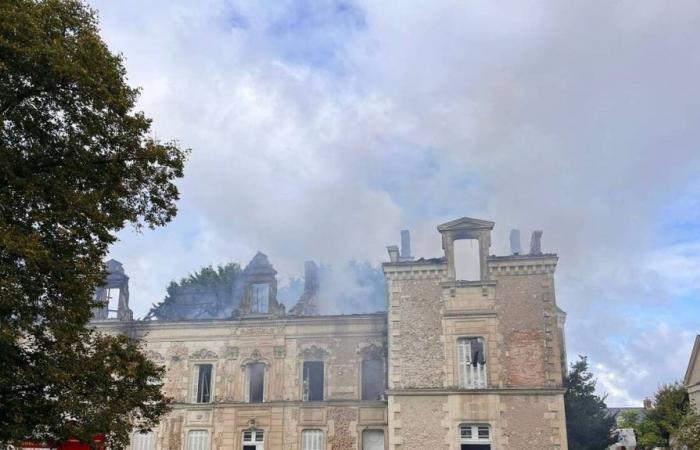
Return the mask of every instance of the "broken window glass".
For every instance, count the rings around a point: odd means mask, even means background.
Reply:
[[[485,347],[483,338],[459,338],[457,342],[458,351],[459,383],[459,388],[470,389],[484,388],[487,386],[486,377],[486,368]]]
[[[193,402],[198,403],[209,403],[211,399],[212,364],[198,364],[194,366],[193,379]]]
[[[265,365],[262,363],[252,363],[247,366],[248,384],[248,402],[253,403],[259,403],[263,402],[264,388],[264,377]]]
[[[269,289],[269,284],[265,283],[257,283],[251,285],[251,313],[268,313]]]
[[[303,400],[308,401],[323,401],[324,381],[324,363],[321,361],[305,361],[303,365]]]
[[[380,399],[384,392],[384,380],[383,361],[378,359],[368,359],[362,361],[362,400],[376,400]]]

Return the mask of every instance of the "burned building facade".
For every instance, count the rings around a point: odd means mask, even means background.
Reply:
[[[276,297],[277,285],[274,269],[263,253],[256,255],[237,281],[229,318],[134,321],[98,318],[94,326],[108,332],[128,332],[143,338],[149,358],[167,367],[165,390],[174,400],[174,409],[152,433],[134,435],[131,446],[134,450],[178,449],[197,450],[231,449],[242,450],[424,450],[433,448],[470,450],[499,449],[533,450],[567,449],[562,384],[563,366],[563,314],[556,306],[553,276],[558,256],[540,252],[539,235],[534,236],[530,255],[489,256],[493,223],[465,217],[439,226],[445,256],[432,259],[412,258],[407,234],[402,237],[403,249],[388,247],[390,261],[382,264],[387,286],[386,312],[329,316],[317,314],[323,299],[318,293],[317,266],[307,262],[304,292],[288,313]],[[478,245],[478,280],[459,280],[456,269],[455,241],[473,239]]]

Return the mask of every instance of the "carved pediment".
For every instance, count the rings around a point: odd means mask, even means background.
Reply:
[[[464,217],[439,225],[438,232],[453,231],[485,229],[492,230],[495,224],[494,222],[478,219],[466,217]]]
[[[329,354],[328,351],[323,348],[319,347],[313,344],[312,346],[305,348],[300,351],[299,357],[303,360],[325,360]]]
[[[218,355],[214,352],[203,348],[199,350],[195,352],[194,352],[190,355],[190,359],[218,359]]]
[[[255,349],[251,352],[250,356],[246,358],[241,361],[241,366],[245,366],[249,364],[256,363],[260,362],[269,366],[271,361],[267,358],[263,356],[261,352],[257,349]]]
[[[163,355],[157,352],[152,350],[145,351],[145,355],[148,359],[152,361],[163,362],[165,359]]]

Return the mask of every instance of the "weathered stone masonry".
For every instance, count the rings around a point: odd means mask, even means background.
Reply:
[[[229,319],[132,321],[127,313],[110,321],[102,311],[94,326],[109,332],[126,332],[144,339],[147,356],[167,368],[165,391],[176,400],[174,409],[151,435],[153,441],[143,440],[137,450],[188,449],[194,433],[200,433],[197,450],[208,449],[302,450],[306,448],[332,450],[511,449],[515,450],[566,449],[562,378],[565,354],[563,350],[563,313],[556,305],[553,280],[558,256],[541,253],[538,233],[529,255],[489,256],[493,223],[465,217],[439,226],[445,257],[418,260],[409,255],[407,233],[403,234],[404,252],[389,246],[390,261],[383,265],[387,286],[387,313],[334,316],[318,316],[318,280],[309,279],[299,303],[287,313],[276,298],[275,272],[265,255],[259,253],[243,272],[244,278],[235,285],[236,302],[226,307],[231,311]],[[473,238],[479,244],[479,280],[457,280],[455,266],[454,241]],[[382,361],[383,397],[362,400],[363,366],[363,360]],[[211,364],[211,397],[198,403],[197,369]],[[322,367],[322,401],[307,401],[311,367]],[[250,368],[259,366],[264,374],[262,401],[252,402]],[[315,265],[307,263],[307,278],[316,274]],[[187,313],[192,314],[195,299],[188,296]],[[315,434],[319,440],[303,440],[304,432]],[[170,304],[171,311],[177,311],[178,304]]]

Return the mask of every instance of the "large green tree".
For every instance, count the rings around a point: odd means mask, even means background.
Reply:
[[[174,142],[161,143],[151,138],[151,121],[134,107],[139,91],[127,84],[121,56],[110,52],[99,35],[96,13],[77,0],[0,0],[0,362],[0,447],[19,440],[52,441],[72,436],[87,440],[93,433],[105,433],[115,447],[123,446],[133,425],[148,428],[167,410],[167,401],[160,391],[162,371],[144,358],[137,343],[122,337],[101,336],[88,329],[94,290],[105,278],[103,260],[118,231],[131,222],[137,229],[164,225],[175,215],[178,194],[174,181],[182,175],[186,153]]]
[[[691,407],[687,391],[680,383],[672,383],[661,386],[655,394],[652,407],[645,411],[645,416],[633,424],[637,440],[638,448],[645,450],[650,450],[657,447],[666,448],[670,446],[673,439],[678,446],[685,445],[691,450],[700,449],[700,420],[695,412]]]
[[[593,374],[589,371],[586,357],[580,356],[578,361],[572,363],[570,369],[565,377],[564,384],[566,391],[564,399],[565,403],[568,446],[570,450],[598,450],[606,448],[613,442],[611,432],[614,425],[614,419],[608,413],[604,398],[595,394],[596,381]]]

